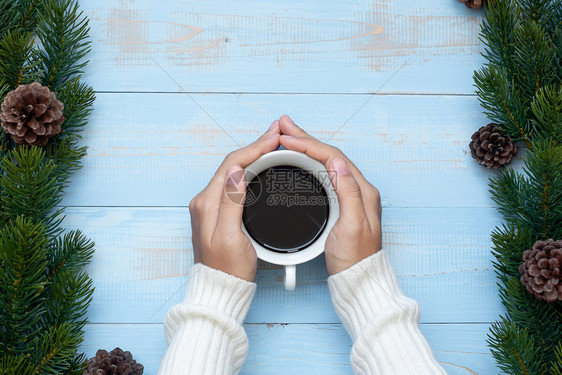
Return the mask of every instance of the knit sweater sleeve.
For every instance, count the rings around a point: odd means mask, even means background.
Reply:
[[[417,303],[404,295],[400,288],[385,252],[381,251],[359,262],[353,266],[328,278],[328,282],[334,305],[336,310],[353,341],[351,360],[353,369],[356,374],[407,375],[414,374],[421,375],[446,374],[435,358],[429,345],[420,331],[419,326],[420,309]]]
[[[166,315],[164,327],[169,347],[160,365],[158,375],[180,375],[187,374],[210,375],[231,375],[239,372],[246,357],[248,349],[248,340],[242,325],[256,290],[256,284],[200,264],[195,264],[191,269],[184,301],[171,308]]]

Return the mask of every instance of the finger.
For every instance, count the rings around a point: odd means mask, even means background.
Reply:
[[[245,174],[240,165],[228,166],[225,176],[225,182],[219,209],[218,218],[215,231],[224,235],[231,235],[241,229],[242,223],[242,217],[246,188]]]
[[[304,130],[297,126],[291,118],[287,115],[283,115],[279,120],[279,127],[282,135],[283,134],[284,134],[292,136],[301,137],[308,136],[308,135]]]
[[[338,157],[344,159],[352,172],[357,179],[362,188],[366,184],[370,185],[356,166],[341,151],[334,147],[324,143],[315,138],[310,136],[306,137],[295,137],[282,134],[280,137],[280,144],[288,149],[304,153],[314,159],[319,161],[324,164],[327,169],[329,169],[333,159]]]
[[[221,190],[225,180],[226,169],[231,165],[238,165],[245,168],[264,154],[268,153],[277,149],[280,145],[279,138],[280,135],[278,121],[274,121],[269,129],[259,138],[254,142],[242,148],[230,153],[219,167],[208,186],[217,185],[213,189],[217,191]]]
[[[348,165],[344,159],[340,158],[335,158],[331,163],[331,170],[335,172],[330,175],[332,179],[332,183],[338,198],[340,209],[340,218],[348,224],[357,223],[362,220],[367,221],[367,218],[363,201],[360,187],[357,181],[354,177]]]
[[[365,178],[356,166],[341,151],[334,147],[324,143],[311,136],[303,137],[297,137],[281,135],[280,141],[283,146],[288,149],[304,153],[314,159],[323,163],[327,170],[330,170],[332,162],[335,158],[340,158],[344,159],[361,189],[362,196],[364,203],[370,208],[366,210],[368,219],[371,223],[375,223],[380,216],[380,196],[378,190],[373,187]]]

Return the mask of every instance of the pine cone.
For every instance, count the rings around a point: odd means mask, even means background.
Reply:
[[[105,350],[98,350],[95,357],[92,358],[87,361],[87,368],[82,375],[142,375],[144,370],[143,365],[137,363],[132,357],[131,353],[128,351],[124,351],[119,348],[116,348],[109,353]]]
[[[471,152],[473,158],[477,160],[479,164],[486,166],[484,167],[495,169],[509,164],[518,151],[518,147],[511,139],[508,135],[501,133],[494,122],[482,127],[471,136],[472,140],[469,145]]]
[[[46,87],[37,82],[19,86],[14,90],[8,93],[1,105],[0,119],[2,128],[9,134],[16,143],[26,145],[45,146],[49,138],[61,132],[61,126],[64,121],[63,112],[64,107],[63,103],[56,99],[56,95]]]
[[[488,0],[459,0],[459,2],[464,3],[468,8],[477,9],[481,7],[482,6],[486,6],[488,2]]]
[[[521,275],[521,281],[529,293],[533,294],[538,299],[553,302],[557,300],[562,300],[562,283],[560,280],[562,265],[562,240],[555,241],[549,239],[545,241],[538,241],[533,245],[532,249],[525,250],[523,254],[523,262],[519,267],[519,271]]]

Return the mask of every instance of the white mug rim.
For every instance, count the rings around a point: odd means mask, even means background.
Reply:
[[[320,236],[311,244],[307,247],[297,252],[287,253],[276,252],[262,246],[251,237],[242,223],[242,230],[249,238],[256,251],[258,258],[270,263],[284,266],[301,264],[311,260],[323,253],[328,234],[335,223],[339,215],[339,206],[336,193],[329,178],[319,178],[321,172],[328,173],[323,164],[303,153],[291,150],[277,150],[268,153],[262,156],[254,162],[245,168],[245,176],[247,185],[256,175],[270,167],[281,165],[288,165],[298,167],[307,171],[320,181],[327,194],[330,208],[326,225]]]

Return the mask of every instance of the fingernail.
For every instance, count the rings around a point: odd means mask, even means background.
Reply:
[[[287,115],[285,115],[290,123],[293,125],[295,125],[294,121]]]
[[[275,128],[278,124],[278,120],[274,120],[276,121],[273,121],[268,130],[271,130]]]
[[[346,163],[343,159],[337,158],[335,159],[334,159],[332,163],[332,168],[337,172],[335,173],[339,176],[347,175],[350,172],[348,167]]]
[[[236,186],[239,185],[244,175],[244,171],[241,169],[239,169],[231,173],[227,179],[227,185],[232,185]]]

